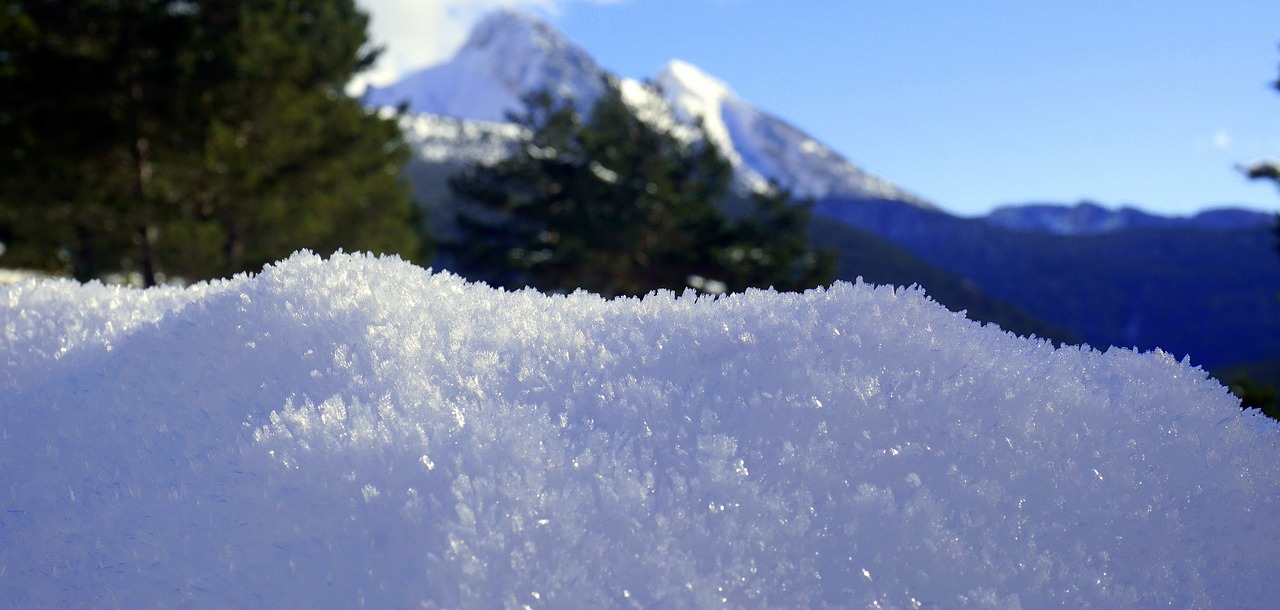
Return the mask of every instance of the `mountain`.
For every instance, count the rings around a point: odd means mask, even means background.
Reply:
[[[414,149],[416,158],[431,163],[482,162],[491,163],[512,154],[526,132],[521,126],[510,123],[459,119],[441,115],[423,113],[406,117],[400,122],[404,135]]]
[[[1138,228],[1175,228],[1228,230],[1266,228],[1273,222],[1273,215],[1248,210],[1225,208],[1204,211],[1189,217],[1170,217],[1151,214],[1133,207],[1107,208],[1092,202],[1081,202],[1072,206],[1049,204],[1033,204],[999,207],[981,219],[986,223],[1016,231],[1047,233],[1057,235],[1080,236],[1094,235]]]
[[[680,61],[673,61],[662,70],[656,80],[658,87],[681,121],[687,123],[701,121],[708,135],[727,155],[732,163],[758,182],[766,182],[771,179],[791,189],[797,196],[809,198],[842,197],[901,201],[918,207],[933,208],[931,204],[884,179],[866,172],[814,138],[782,120],[759,109],[740,99],[722,82],[704,73],[693,65]]]
[[[365,105],[377,107],[394,106],[405,103],[410,114],[432,114],[458,119],[492,122],[506,122],[508,113],[522,111],[524,95],[545,89],[559,99],[579,100],[581,111],[589,108],[603,91],[602,77],[605,73],[590,55],[570,42],[550,25],[532,16],[509,10],[500,10],[489,15],[476,26],[462,48],[448,62],[421,70],[385,87],[372,87],[363,95]]]
[[[1189,354],[1193,363],[1210,368],[1272,359],[1280,355],[1275,339],[1280,336],[1280,305],[1275,296],[1280,280],[1280,259],[1275,252],[1275,238],[1269,223],[1234,222],[1247,216],[1232,211],[1177,221],[1168,219],[1087,234],[1056,234],[1050,231],[1011,229],[983,218],[961,218],[941,212],[872,201],[822,200],[815,205],[814,214],[875,234],[938,268],[968,280],[986,295],[1014,306],[1051,325],[1074,332],[1093,345],[1164,349],[1179,358]]]
[[[1021,336],[1035,336],[1059,343],[1078,344],[1085,342],[1082,336],[1060,326],[1054,326],[1016,307],[985,294],[971,281],[937,266],[873,233],[839,222],[813,222],[810,226],[810,238],[814,246],[829,250],[835,255],[837,277],[850,281],[858,278],[874,284],[901,286],[917,285],[924,289],[930,298],[952,311],[964,311],[970,319],[993,324]]]
[[[410,115],[439,117],[466,122],[502,123],[523,108],[522,97],[546,89],[559,99],[570,100],[585,114],[602,93],[607,73],[591,56],[542,20],[514,11],[500,10],[482,20],[456,55],[445,63],[416,72],[386,87],[368,89],[362,100],[373,108],[405,104]],[[864,171],[808,134],[738,98],[726,85],[689,64],[675,60],[665,67],[655,80],[657,92],[635,80],[619,79],[625,98],[648,120],[688,127],[700,121],[703,132],[713,140],[735,167],[739,185],[756,189],[774,180],[801,197],[867,198],[896,201],[929,209],[933,205],[884,179]],[[418,128],[409,140],[433,150],[454,136],[460,149],[473,152],[477,144],[464,133],[466,127],[448,127],[449,134]],[[477,133],[497,130],[492,126],[472,129]]]
[[[811,136],[739,98],[728,85],[684,62],[671,62],[649,85],[632,80],[618,80],[625,97],[643,119],[691,132],[694,125],[719,145],[735,166],[740,186],[757,186],[771,179],[818,200],[814,215],[838,222],[814,222],[813,242],[837,251],[842,278],[901,284],[920,283],[941,303],[1015,332],[1085,341],[1101,348],[1113,345],[1165,350],[1208,367],[1267,360],[1280,355],[1273,337],[1280,336],[1280,307],[1273,294],[1280,283],[1280,259],[1273,254],[1269,215],[1241,210],[1216,210],[1185,218],[1165,218],[1130,208],[1110,209],[1088,202],[1071,206],[1043,204],[1001,208],[982,218],[962,218],[946,213],[900,187],[862,170]],[[520,143],[523,129],[503,120],[524,95],[544,88],[586,110],[598,97],[607,73],[587,54],[541,20],[505,10],[483,20],[455,58],[364,96],[371,107],[407,103],[406,134],[419,153],[406,172],[444,241],[449,240],[451,198],[446,177],[470,161],[498,159]]]

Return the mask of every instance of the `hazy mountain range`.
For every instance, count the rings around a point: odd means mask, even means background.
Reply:
[[[756,188],[771,179],[816,202],[815,215],[840,222],[815,224],[814,243],[837,250],[842,278],[923,285],[933,298],[976,319],[997,322],[1011,330],[1106,346],[1160,347],[1179,357],[1190,353],[1193,363],[1211,367],[1280,358],[1280,258],[1273,249],[1272,215],[1229,208],[1178,218],[1153,215],[1134,208],[1110,209],[1093,203],[1009,205],[980,218],[961,218],[852,163],[814,137],[737,97],[729,86],[686,62],[672,61],[648,83],[620,79],[625,98],[645,120],[688,131],[700,123],[702,136],[714,140],[734,166],[739,190]],[[407,105],[406,134],[419,153],[408,172],[419,198],[444,226],[448,224],[446,177],[468,162],[493,160],[509,153],[525,133],[506,118],[522,109],[521,97],[545,89],[587,111],[603,90],[604,67],[545,22],[517,12],[500,11],[483,20],[453,59],[365,93],[364,102],[373,107]]]

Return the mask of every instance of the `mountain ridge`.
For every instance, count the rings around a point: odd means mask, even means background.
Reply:
[[[1109,207],[1090,201],[1083,201],[1072,205],[1048,203],[1034,203],[1000,206],[980,218],[986,223],[1019,232],[1032,232],[1071,236],[1087,236],[1141,228],[1176,227],[1222,230],[1251,229],[1270,226],[1273,215],[1240,208],[1226,207],[1207,209],[1189,216],[1177,216],[1154,214],[1132,206]]]
[[[500,9],[481,20],[452,59],[414,72],[387,86],[368,88],[360,99],[371,108],[392,107],[405,103],[408,114],[406,133],[421,155],[438,159],[452,148],[458,160],[489,162],[515,145],[521,132],[508,119],[524,109],[522,97],[544,89],[556,98],[571,101],[580,113],[586,114],[604,90],[606,76],[615,78],[630,105],[664,127],[699,127],[734,166],[739,189],[761,190],[772,180],[804,199],[896,201],[922,209],[941,209],[937,205],[884,178],[863,170],[810,134],[736,96],[731,86],[687,62],[675,58],[662,67],[649,85],[633,79],[615,77],[586,52],[541,18],[510,9]],[[1270,214],[1226,206],[1186,218],[1156,214],[1129,205],[1114,209],[1088,201],[1072,204],[1037,202],[1001,206],[978,218],[1005,229],[1064,235],[1089,235],[1137,227],[1178,225],[1208,228],[1247,228],[1270,222]]]
[[[1189,355],[1194,363],[1210,368],[1266,360],[1280,356],[1274,338],[1280,335],[1280,302],[1275,297],[1276,286],[1280,286],[1280,259],[1275,255],[1273,230],[1268,224],[1228,228],[1208,228],[1185,223],[1157,224],[1083,235],[1011,230],[979,218],[963,218],[936,211],[914,209],[868,201],[821,200],[814,208],[815,216],[861,229],[884,239],[940,269],[970,281],[986,295],[1020,309],[1049,324],[1075,333],[1096,347],[1120,346],[1147,350],[1160,348],[1180,358]]]
[[[544,21],[520,12],[504,9],[492,13],[478,23],[462,47],[449,61],[422,69],[386,86],[369,88],[362,97],[364,104],[375,107],[396,106],[404,102],[410,114],[434,114],[459,119],[493,122],[507,122],[507,114],[523,110],[522,96],[543,88],[559,99],[574,99],[580,102],[579,111],[587,109],[604,90],[600,77],[603,70],[592,57]]]
[[[411,115],[431,114],[468,121],[506,122],[509,115],[522,111],[522,98],[545,89],[558,99],[569,101],[584,115],[603,92],[606,78],[614,76],[543,20],[511,10],[499,10],[482,20],[452,59],[411,74],[391,85],[368,88],[361,100],[370,107],[390,107],[404,104]],[[686,62],[672,61],[655,78],[659,98],[668,106],[665,110],[646,109],[650,114],[666,112],[674,123],[687,128],[698,124],[735,167],[739,185],[760,190],[772,180],[799,197],[844,197],[895,200],[911,206],[931,208],[935,205],[857,166],[811,136],[780,119],[741,100],[726,85]],[[653,96],[643,91],[646,85],[630,79],[618,79],[628,103],[653,105]]]

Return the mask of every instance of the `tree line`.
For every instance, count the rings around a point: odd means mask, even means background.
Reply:
[[[393,118],[374,116],[342,92],[345,84],[378,56],[366,43],[367,17],[350,2],[152,0],[4,1],[0,33],[0,233],[5,249],[0,264],[66,273],[80,280],[132,273],[150,286],[167,277],[196,280],[255,270],[304,246],[324,252],[342,248],[396,252],[415,259],[425,254],[423,235],[399,172],[410,155]]]
[[[148,286],[171,278],[192,281],[254,271],[303,247],[325,254],[340,249],[395,253],[420,263],[430,260],[434,239],[400,174],[411,154],[392,115],[372,113],[342,89],[379,55],[367,40],[368,17],[350,1],[308,3],[295,0],[2,0],[0,42],[0,265],[67,274],[79,280],[129,276]],[[800,289],[831,281],[832,257],[808,247],[808,207],[781,188],[748,197],[733,209],[732,168],[708,140],[689,140],[639,120],[611,81],[606,94],[586,117],[544,94],[529,99],[528,111],[516,117],[533,135],[513,158],[491,165],[476,164],[449,182],[454,192],[471,202],[459,222],[464,239],[448,244],[465,275],[510,288],[528,286],[551,291],[588,290],[606,295],[636,295],[658,288],[692,287],[715,293],[755,286]]]
[[[641,120],[623,98],[617,83],[606,77],[604,93],[587,116],[581,117],[571,101],[556,100],[544,92],[527,98],[527,112],[511,117],[532,135],[515,154],[492,165],[476,164],[450,180],[451,189],[466,202],[457,218],[464,237],[450,248],[459,264],[475,278],[506,287],[530,286],[547,291],[587,290],[607,296],[644,294],[654,289],[690,287],[707,292],[738,292],[754,286],[796,291],[831,281],[834,273],[834,256],[809,248],[808,224],[811,202],[797,202],[780,186],[747,195],[735,212],[729,204],[733,169],[709,138],[686,139]]]

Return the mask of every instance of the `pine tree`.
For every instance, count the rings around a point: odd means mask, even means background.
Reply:
[[[341,88],[355,73],[371,65],[377,53],[364,50],[366,18],[351,2],[299,3],[286,0],[256,0],[240,3],[232,52],[234,77],[214,94],[216,101],[199,164],[202,168],[187,214],[205,228],[206,253],[200,261],[218,261],[222,273],[261,267],[301,246],[328,253],[338,248],[397,252],[416,259],[425,255],[415,243],[426,234],[409,230],[421,221],[408,201],[408,189],[398,176],[410,156],[394,120],[370,116],[356,101],[341,94]]]
[[[5,214],[7,257],[19,264],[35,264],[48,270],[67,264],[76,277],[88,280],[119,264],[119,258],[133,251],[141,268],[150,266],[150,248],[162,210],[155,185],[156,155],[193,146],[193,130],[186,121],[190,99],[182,98],[182,84],[198,66],[182,43],[192,36],[192,22],[171,2],[82,2],[62,3],[17,1],[5,4],[7,23],[2,51],[5,67],[0,77],[0,136],[4,137],[0,197]]]
[[[19,0],[6,3],[8,22],[0,52],[0,152],[3,156],[0,233],[6,244],[3,263],[69,271],[80,280],[121,272],[137,272],[148,286],[164,274],[194,280],[256,269],[303,247],[319,251],[366,249],[417,257],[421,252],[413,207],[398,174],[409,155],[392,118],[371,116],[341,92],[345,82],[372,62],[377,52],[365,47],[367,19],[351,2],[300,3],[287,0],[194,1],[166,0],[87,0],[65,3]]]
[[[655,289],[721,285],[737,291],[748,286],[776,286],[781,289],[809,287],[830,279],[830,268],[821,269],[821,259],[807,250],[807,207],[782,209],[769,204],[789,205],[788,198],[762,200],[744,220],[732,223],[717,206],[727,195],[733,170],[709,140],[686,138],[643,121],[626,103],[616,82],[607,79],[604,94],[584,121],[569,102],[557,102],[546,92],[530,97],[526,114],[513,118],[529,130],[530,138],[515,155],[492,165],[476,164],[450,181],[455,193],[473,205],[464,206],[458,222],[464,236],[454,252],[465,274],[509,288],[531,286],[546,291],[586,290],[607,296],[644,294]]]
[[[785,291],[796,291],[830,282],[835,274],[835,256],[831,251],[810,249],[808,227],[813,200],[795,200],[791,191],[772,181],[767,190],[750,194],[750,211],[736,225],[729,242],[720,246],[715,251],[724,270],[726,289],[738,292],[749,287],[769,287]]]
[[[1277,392],[1274,386],[1254,381],[1247,372],[1238,372],[1228,386],[1235,395],[1241,399],[1243,408],[1257,408],[1273,419],[1280,419],[1280,406],[1277,402]],[[1280,162],[1273,160],[1261,160],[1240,168],[1249,179],[1268,179],[1280,187]],[[1280,255],[1280,212],[1274,216],[1273,232],[1276,238],[1275,245],[1276,252]],[[1273,82],[1273,87],[1280,91],[1280,78]],[[1280,292],[1275,296],[1280,302]]]

